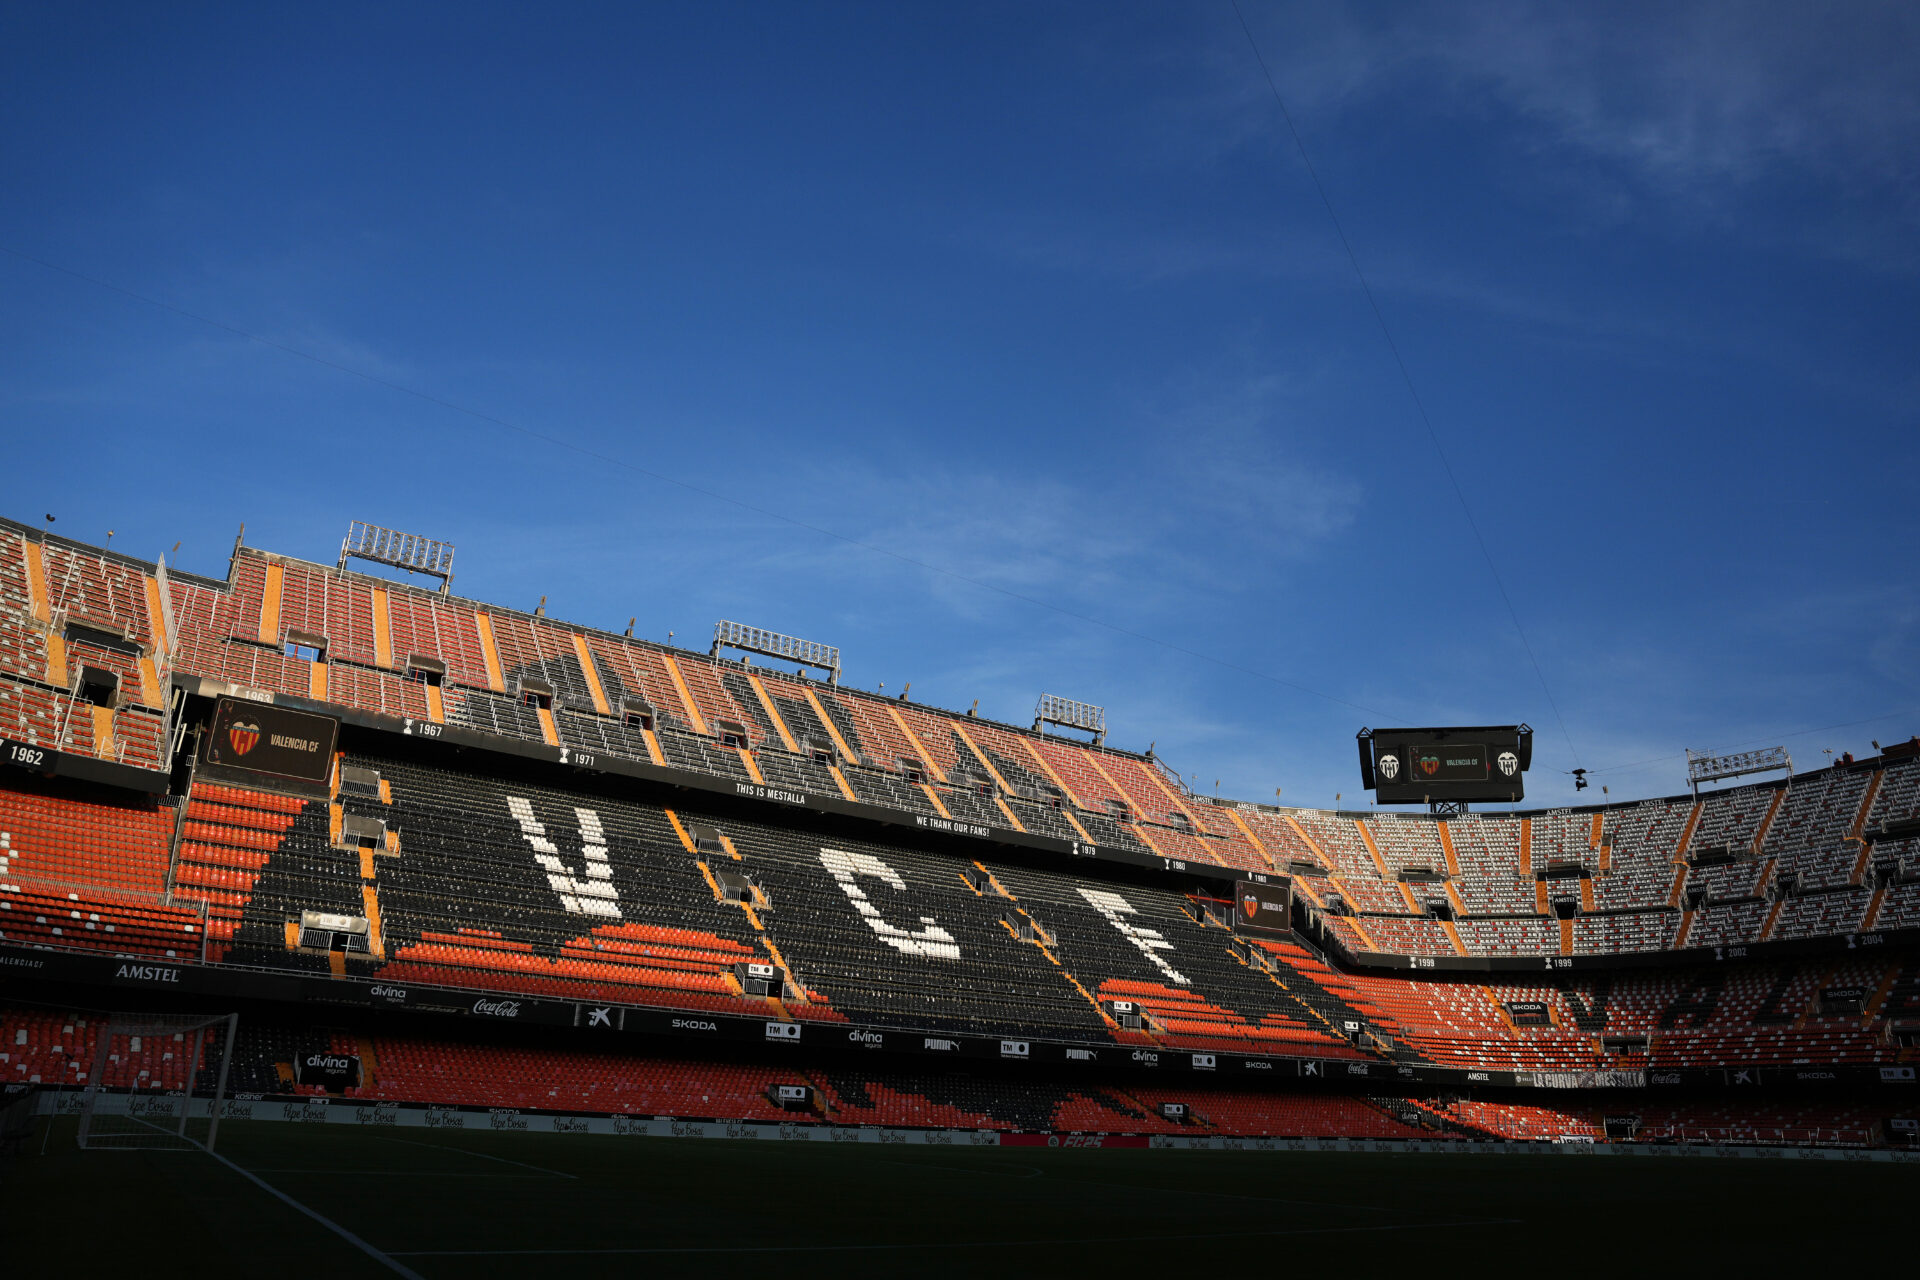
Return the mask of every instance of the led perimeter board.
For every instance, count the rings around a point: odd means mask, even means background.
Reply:
[[[1532,729],[1523,725],[1493,726],[1363,729],[1357,737],[1363,787],[1373,791],[1378,804],[1486,802],[1517,802],[1524,798],[1524,775],[1531,763]]]

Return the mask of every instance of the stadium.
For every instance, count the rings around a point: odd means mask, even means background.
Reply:
[[[0,944],[9,990],[0,1056],[16,1148],[39,1116],[87,1149],[284,1142],[267,1129],[691,1138],[954,1146],[1269,1151],[1756,1153],[1885,1161],[1913,1143],[1920,908],[1920,743],[1805,774],[1628,804],[1442,816],[1279,807],[1196,796],[1156,758],[1106,747],[1097,708],[1045,701],[1025,727],[843,685],[836,650],[721,621],[706,653],[635,639],[356,572],[357,558],[438,574],[451,549],[356,523],[333,565],[236,544],[225,580],[199,577],[8,522],[0,544],[6,611]]]
[[[0,9],[0,521],[0,1206],[19,1275],[761,1276],[1323,1268],[1733,1271],[1889,1253],[1920,1165],[1920,518],[1913,349],[1920,304],[1920,21],[1912,7],[1290,5],[1264,0],[1089,5],[135,6]]]

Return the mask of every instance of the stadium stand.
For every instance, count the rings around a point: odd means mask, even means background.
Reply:
[[[1158,758],[881,696],[796,672],[664,646],[237,545],[225,580],[197,577],[0,522],[0,736],[39,755],[0,781],[0,945],[176,960],[449,991],[763,1018],[770,1028],[806,1024],[1351,1063],[1355,1072],[1431,1068],[1579,1081],[1620,1072],[1911,1068],[1920,1019],[1910,928],[1920,928],[1920,751],[1898,750],[1777,781],[1591,808],[1436,816],[1284,808],[1197,796]],[[822,1119],[1096,1131],[1606,1138],[1599,1114],[1497,1098],[1319,1098],[1259,1091],[1023,1086],[944,1071],[808,1069]],[[787,1117],[765,1097],[778,1066],[480,1044],[385,1028],[355,1031],[371,1097],[620,1112],[649,1097],[684,1115],[697,1086],[715,1118]],[[348,718],[324,788],[239,784],[187,756],[214,696],[230,694]],[[1794,1133],[1778,1141],[1842,1142],[1873,1127],[1843,1107],[1798,1111],[1639,1109],[1642,1135]],[[1235,933],[1234,876],[1284,877],[1294,895],[1296,932],[1284,939]],[[9,1076],[72,1081],[70,1020],[17,1025]],[[247,1033],[260,1087],[314,1031],[267,1018]],[[599,772],[603,757],[671,774]],[[923,832],[959,831],[979,842],[965,848]],[[781,811],[779,796],[823,803]]]
[[[171,667],[161,568],[15,526],[0,524],[0,738],[149,770],[161,768],[165,686]]]
[[[99,1037],[108,1025],[105,1018],[69,1012],[6,1006],[0,1013],[0,1083],[87,1085]],[[186,1037],[178,1034],[130,1038],[124,1050],[109,1054],[103,1085],[121,1088],[184,1089],[194,1068]]]
[[[0,791],[0,940],[15,943],[41,943],[164,957],[201,957],[207,922],[203,912],[175,901],[169,890],[169,846],[175,813],[170,805],[116,792],[13,781]]]
[[[1882,1116],[1869,1107],[1828,1105],[1741,1107],[1704,1105],[1641,1107],[1619,1117],[1621,1130],[1629,1129],[1638,1142],[1853,1147],[1880,1146]],[[1465,1099],[1439,1104],[1437,1109],[1491,1135],[1523,1141],[1560,1141],[1568,1138],[1599,1143],[1608,1141],[1606,1111]]]
[[[469,1041],[372,1029],[330,1029],[259,1020],[243,1025],[228,1083],[243,1096],[323,1094],[320,1086],[295,1084],[294,1058],[315,1051],[354,1056],[361,1075],[343,1094],[359,1101],[810,1124],[824,1123],[1071,1133],[1203,1133],[1238,1136],[1618,1141],[1860,1147],[1882,1144],[1883,1107],[1827,1102],[1691,1102],[1560,1103],[1468,1097],[1304,1096],[1207,1087],[1091,1087],[946,1072],[893,1072],[812,1062],[779,1065]],[[97,1015],[16,1006],[0,1008],[0,1078],[17,1083],[85,1085],[102,1019]],[[109,1062],[109,1087],[180,1090],[190,1073],[184,1036],[135,1041]],[[777,1085],[803,1085],[812,1095],[804,1106],[783,1107],[772,1099]],[[199,1065],[199,1087],[207,1088],[214,1068],[210,1047]],[[1185,1113],[1173,1119],[1162,1111],[1171,1103]]]
[[[341,1090],[354,1100],[706,1119],[1050,1132],[1173,1133],[1190,1126],[1228,1135],[1399,1138],[1432,1136],[1395,1118],[1410,1106],[1405,1099],[1287,1097],[1218,1089],[1106,1089],[941,1072],[892,1072],[812,1064],[776,1065],[644,1056],[589,1049],[556,1049],[255,1021],[238,1038],[229,1086],[240,1094],[314,1096],[325,1090],[295,1083],[293,1061],[302,1052],[324,1051],[353,1056],[360,1068],[359,1084]],[[25,1083],[85,1084],[102,1018],[12,1006],[0,1011],[0,1077]],[[133,1044],[131,1054],[111,1061],[109,1084],[122,1087],[180,1089],[190,1071],[182,1036]],[[799,1084],[812,1091],[815,1099],[803,1109],[782,1108],[773,1098],[774,1086]],[[1181,1102],[1188,1114],[1179,1121],[1164,1118],[1161,1106]],[[205,1053],[200,1069],[204,1078],[214,1070]]]
[[[382,714],[460,724],[503,738],[558,744],[1008,830],[1030,831],[1207,864],[1265,871],[1295,862],[1320,862],[1332,877],[1303,887],[1336,895],[1356,913],[1333,934],[1357,949],[1432,955],[1600,954],[1814,936],[1861,929],[1872,900],[1863,835],[1878,810],[1914,802],[1913,759],[1710,793],[1701,800],[1650,801],[1609,809],[1431,819],[1236,805],[1191,795],[1157,760],[928,709],[789,674],[579,628],[241,547],[225,583],[176,574],[167,579],[179,628],[178,669]],[[97,581],[73,567],[108,562],[75,555],[49,557],[141,638],[149,634],[126,573]],[[4,691],[38,724],[38,736],[94,748],[90,726],[75,724],[56,692],[14,685]],[[14,671],[45,663],[17,623],[31,608],[23,533],[7,539]],[[157,760],[157,732],[126,715],[116,750]],[[1687,867],[1682,846],[1734,852],[1733,860]],[[1561,894],[1577,909],[1564,940],[1550,903]],[[1762,895],[1789,872],[1789,903],[1776,912]],[[1429,899],[1449,903],[1452,921],[1428,921]],[[1890,893],[1895,918],[1907,919],[1909,893]],[[1698,916],[1681,929],[1686,895],[1696,895]],[[318,644],[293,657],[289,637]],[[1406,873],[1436,873],[1416,891]]]
[[[743,997],[732,969],[748,959],[782,967],[786,1015],[984,1033],[1103,1035],[1117,1031],[1102,1002],[1133,1000],[1162,1045],[1359,1057],[1339,1026],[1350,1018],[1380,1027],[1418,1056],[1437,1062],[1531,1070],[1604,1065],[1589,1036],[1511,1027],[1499,1015],[1507,1002],[1545,999],[1563,1028],[1577,1015],[1555,992],[1504,983],[1441,982],[1335,972],[1301,947],[1272,951],[1292,981],[1235,957],[1216,905],[1148,886],[1097,887],[1039,868],[977,863],[985,888],[974,888],[952,860],[902,848],[474,776],[380,757],[348,755],[351,766],[376,771],[386,793],[323,803],[197,782],[183,817],[173,893],[180,902],[206,902],[214,959],[317,970],[350,961],[390,979],[693,1008],[766,1007],[768,997]],[[26,871],[91,890],[63,908],[95,914],[95,936],[65,943],[135,952],[150,943],[124,900],[118,917],[98,915],[116,892],[163,896],[169,810],[163,805],[126,811],[76,800],[12,790],[0,794],[8,820],[9,923],[27,914]],[[1756,967],[1732,981],[1746,996],[1687,1013],[1674,970],[1612,978],[1611,1003],[1588,987],[1581,1008],[1605,1010],[1597,1031],[1659,1031],[1653,1058],[1685,1065],[1789,1060],[1812,1053],[1837,1062],[1891,1057],[1869,1028],[1811,1021],[1818,1035],[1750,1024],[1742,1012],[1769,992],[1778,968]],[[377,923],[367,955],[313,954],[296,946],[302,911],[364,916]],[[1808,1015],[1817,992],[1841,981],[1809,964],[1766,1008]],[[395,832],[394,847],[351,848],[328,833],[332,823],[375,814]],[[577,887],[594,875],[584,849],[591,834],[605,853],[605,915]],[[81,825],[94,833],[57,864],[32,855]],[[536,861],[534,839],[558,840],[558,874]],[[717,875],[745,876],[746,900],[725,902]],[[1876,990],[1888,981],[1885,962],[1853,982]],[[712,849],[702,859],[693,832],[711,832]],[[183,906],[157,918],[195,920]]]

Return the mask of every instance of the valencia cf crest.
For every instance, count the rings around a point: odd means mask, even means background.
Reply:
[[[1435,775],[1440,767],[1440,759],[1434,755],[1421,755],[1418,762],[1422,772],[1429,776]]]
[[[1241,898],[1241,902],[1244,914],[1250,918],[1257,917],[1259,902],[1258,898],[1248,893]]]
[[[1379,757],[1378,768],[1381,776],[1389,782],[1395,781],[1400,770],[1400,758],[1394,754],[1386,754]]]
[[[258,725],[236,721],[229,725],[228,733],[230,742],[238,755],[245,756],[258,744],[261,735]]]

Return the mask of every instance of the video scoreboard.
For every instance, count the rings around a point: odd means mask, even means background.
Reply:
[[[1235,888],[1235,929],[1239,932],[1277,936],[1291,933],[1291,879],[1283,877],[1264,877],[1258,881],[1247,879],[1237,882]]]
[[[1524,798],[1524,775],[1531,763],[1532,729],[1525,725],[1409,728],[1362,730],[1357,739],[1363,786],[1373,791],[1378,804],[1486,802],[1516,802]]]
[[[338,719],[233,697],[217,698],[211,723],[202,738],[201,761],[223,779],[316,796],[328,795],[339,725]]]

